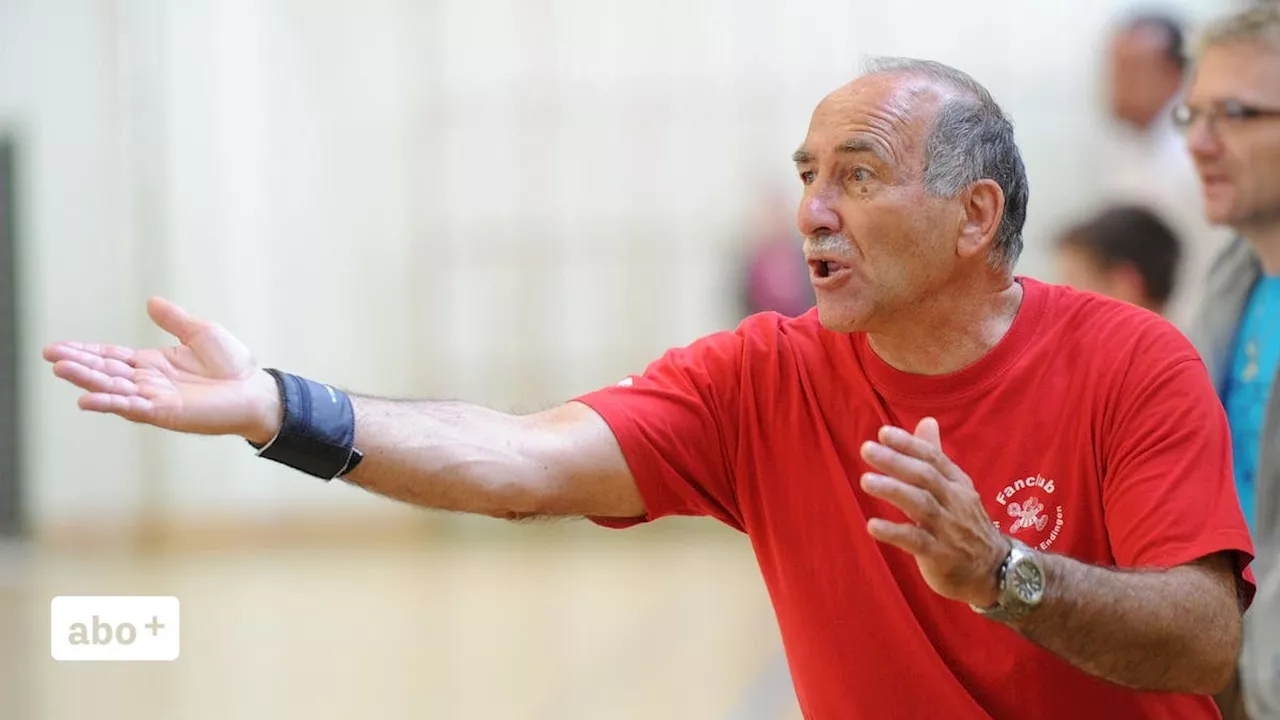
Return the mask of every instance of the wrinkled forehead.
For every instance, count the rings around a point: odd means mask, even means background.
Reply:
[[[933,83],[925,79],[903,74],[886,74],[862,77],[836,90],[824,98],[814,111],[802,150],[818,162],[852,142],[866,145],[884,161],[897,165],[919,167],[922,161],[925,137],[943,95]]]

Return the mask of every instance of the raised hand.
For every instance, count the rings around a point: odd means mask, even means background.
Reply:
[[[862,457],[881,473],[865,473],[860,482],[869,494],[891,503],[905,513],[912,523],[894,523],[879,517],[869,520],[868,530],[873,537],[912,553],[927,584],[940,595],[982,607],[992,606],[998,598],[997,572],[1011,544],[993,525],[970,478],[943,453],[937,421],[927,417],[919,423],[914,435],[896,427],[881,428],[878,442],[868,441],[862,448]]]
[[[143,349],[79,342],[59,342],[44,348],[44,358],[53,363],[53,374],[87,391],[79,400],[79,407],[88,411],[113,414],[131,421],[177,431],[216,435],[238,435],[260,443],[271,440],[280,421],[279,395],[273,379],[258,367],[247,347],[220,325],[193,317],[168,300],[153,297],[146,305],[152,321],[179,341],[180,345],[165,348]]]

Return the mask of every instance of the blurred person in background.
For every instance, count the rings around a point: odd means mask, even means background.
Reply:
[[[1183,28],[1173,16],[1154,12],[1131,16],[1115,28],[1107,44],[1106,79],[1108,107],[1113,133],[1105,157],[1101,181],[1109,204],[1140,204],[1160,217],[1183,242],[1182,263],[1165,311],[1170,320],[1185,330],[1204,291],[1204,278],[1211,260],[1224,244],[1228,234],[1210,225],[1204,218],[1196,173],[1184,143],[1173,122],[1172,113],[1184,89],[1187,63]]]
[[[1180,243],[1174,232],[1157,216],[1142,206],[1121,206],[1109,209],[1071,228],[1060,237],[1057,246],[1057,259],[1063,283],[1079,289],[1106,295],[1165,315],[1177,280],[1181,251]]]
[[[812,309],[816,300],[809,278],[809,270],[802,251],[802,239],[796,232],[790,210],[780,193],[772,199],[761,203],[760,217],[752,226],[755,234],[749,247],[743,275],[741,293],[742,305],[746,315],[768,312],[776,312],[788,317],[796,317]]]
[[[1187,99],[1176,115],[1202,180],[1205,212],[1209,221],[1232,228],[1236,236],[1212,265],[1206,298],[1191,333],[1216,383],[1231,427],[1237,491],[1256,544],[1255,571],[1259,592],[1245,619],[1246,634],[1240,674],[1247,716],[1234,692],[1219,699],[1228,718],[1280,719],[1280,5],[1270,3],[1228,18],[1206,29]]]
[[[1120,302],[1015,275],[1030,189],[1011,123],[987,90],[968,75],[937,62],[884,60],[819,102],[794,161],[803,195],[796,215],[818,308],[795,319],[765,313],[666,353],[634,376],[539,413],[515,416],[468,403],[386,399],[353,394],[259,364],[226,329],[156,298],[148,313],[180,346],[145,350],[77,342],[52,343],[44,352],[56,375],[85,390],[79,407],[183,432],[241,436],[266,459],[422,506],[509,518],[583,515],[606,527],[624,528],[678,515],[711,517],[749,536],[775,609],[801,709],[807,717],[1216,718],[1212,695],[1228,683],[1239,653],[1241,595],[1251,596],[1251,546],[1230,475],[1229,431],[1205,369],[1184,336],[1162,318]]]

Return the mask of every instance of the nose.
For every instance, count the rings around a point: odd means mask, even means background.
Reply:
[[[1189,126],[1186,131],[1186,143],[1189,152],[1196,158],[1208,158],[1219,154],[1222,148],[1221,141],[1211,123],[1204,119],[1200,119]]]
[[[830,201],[820,192],[806,192],[800,204],[797,216],[797,226],[801,234],[806,237],[812,237],[830,234],[837,234],[841,232],[841,225],[839,216],[834,210]]]

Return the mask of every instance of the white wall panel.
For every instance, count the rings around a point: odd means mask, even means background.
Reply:
[[[1098,49],[1105,25],[1125,4],[1111,0],[872,3],[859,1],[387,0],[185,0],[0,0],[0,121],[18,128],[28,144],[24,308],[28,351],[32,511],[38,523],[105,513],[293,512],[316,506],[375,506],[378,500],[337,486],[322,488],[250,457],[236,441],[166,436],[74,410],[75,391],[51,380],[35,349],[54,338],[81,337],[134,343],[162,341],[142,313],[147,294],[163,293],[239,331],[263,361],[375,394],[449,397],[519,408],[540,407],[638,370],[668,347],[735,323],[735,263],[766,197],[798,194],[788,156],[803,138],[810,112],[825,93],[852,77],[867,54],[916,54],[955,63],[987,84],[1013,115],[1033,185],[1023,272],[1051,277],[1047,245],[1055,228],[1099,199],[1092,150],[1100,144]],[[1232,6],[1224,0],[1181,0],[1193,20]]]

